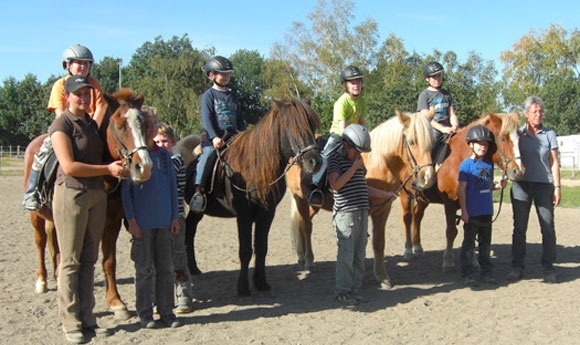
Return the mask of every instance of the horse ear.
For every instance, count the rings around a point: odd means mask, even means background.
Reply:
[[[142,107],[144,102],[144,98],[143,94],[140,94],[135,97],[134,102],[135,106],[139,109]]]
[[[410,121],[410,117],[405,113],[403,113],[397,109],[395,109],[396,116],[397,116],[400,122],[400,123],[404,125],[404,127],[409,127]]]
[[[430,120],[432,120],[434,118],[436,110],[434,109],[436,108],[431,108],[433,109],[424,109],[420,111],[420,114],[426,117]]]

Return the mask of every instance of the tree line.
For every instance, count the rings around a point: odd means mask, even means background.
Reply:
[[[296,21],[283,40],[274,44],[267,58],[252,50],[240,49],[228,56],[235,68],[230,86],[237,93],[247,124],[255,124],[268,110],[273,98],[308,98],[322,120],[321,133],[326,133],[331,125],[333,104],[343,91],[339,81],[339,72],[348,65],[357,65],[365,73],[363,94],[367,101],[367,127],[372,128],[395,114],[395,109],[415,112],[419,94],[427,85],[422,73],[424,64],[435,59],[445,67],[444,87],[451,91],[461,126],[466,125],[488,111],[497,112],[522,111],[521,104],[528,95],[539,95],[546,103],[544,123],[561,135],[580,133],[580,87],[578,65],[580,58],[580,32],[553,25],[541,32],[531,31],[514,44],[513,49],[502,53],[498,60],[504,65],[500,74],[493,61],[485,61],[477,51],[471,51],[464,61],[460,61],[455,52],[434,50],[426,55],[407,51],[402,38],[393,33],[380,43],[378,25],[371,17],[360,23],[353,23],[353,2],[349,0],[319,1],[308,17],[310,26]],[[200,115],[201,95],[212,84],[201,69],[207,59],[216,54],[215,48],[196,49],[187,35],[175,36],[165,40],[160,36],[138,48],[127,65],[120,67],[116,58],[106,57],[92,65],[91,75],[101,82],[105,92],[112,93],[118,89],[121,68],[122,85],[145,95],[146,104],[157,108],[161,119],[174,127],[179,136],[202,132]],[[34,137],[46,131],[54,116],[46,108],[52,84],[61,76],[52,76],[42,83],[32,72],[20,80],[8,77],[0,88],[0,145],[25,145]]]

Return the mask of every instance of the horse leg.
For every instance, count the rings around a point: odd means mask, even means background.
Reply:
[[[458,232],[455,224],[456,218],[456,212],[458,208],[458,205],[447,202],[444,205],[446,220],[446,246],[443,257],[443,263],[442,268],[444,272],[453,271],[455,270],[455,267],[453,251],[453,244]]]
[[[199,275],[202,273],[198,267],[195,254],[195,237],[198,225],[203,216],[190,211],[186,218],[185,241],[185,245],[186,251],[189,270],[191,275]]]
[[[275,215],[275,209],[264,211],[258,216],[255,222],[254,247],[255,249],[255,267],[253,279],[255,288],[261,292],[270,291],[271,287],[267,281],[265,267],[266,258],[268,249],[268,243],[269,231]]]
[[[312,233],[312,221],[309,215],[309,207],[306,200],[295,196],[291,201],[291,213],[290,217],[292,238],[293,238],[296,251],[298,258],[298,262],[299,268],[309,272],[314,265],[314,255],[312,249],[311,239]]]
[[[385,247],[385,230],[386,224],[391,208],[391,204],[389,204],[377,213],[373,213],[371,217],[372,221],[372,231],[373,235],[372,239],[374,256],[374,273],[380,289],[383,290],[392,289],[392,284],[390,278],[387,273],[386,269],[384,253]]]
[[[420,256],[424,254],[421,242],[421,225],[426,209],[429,205],[429,203],[423,201],[417,200],[413,208],[412,215],[413,213],[411,238],[412,242],[413,254],[415,256]]]
[[[37,255],[38,263],[37,270],[36,274],[37,278],[35,285],[35,293],[47,293],[47,270],[45,262],[45,253],[47,241],[47,235],[45,231],[45,221],[40,217],[33,212],[31,212],[31,223],[34,229],[34,233],[35,243],[37,250]]]
[[[400,193],[401,209],[401,216],[403,224],[403,233],[405,240],[405,247],[403,256],[405,260],[409,260],[413,259],[413,246],[411,232],[411,227],[413,224],[414,213],[412,197],[411,199],[407,193]]]
[[[44,228],[47,237],[47,241],[50,258],[51,265],[53,270],[53,276],[57,281],[59,274],[60,256],[60,252],[58,244],[58,240],[55,226],[52,221],[45,220]]]
[[[131,317],[126,305],[122,300],[117,288],[116,279],[116,245],[120,230],[122,221],[122,214],[119,212],[120,208],[107,210],[107,215],[108,215],[102,237],[101,246],[103,256],[102,265],[105,276],[106,286],[106,297],[109,307],[114,313],[115,320],[126,320]]]
[[[239,249],[240,271],[237,285],[238,297],[247,297],[251,296],[248,277],[249,273],[249,264],[253,254],[252,243],[252,222],[250,218],[251,216],[246,209],[245,214],[244,211],[238,212],[237,223],[238,229]],[[241,217],[248,218],[242,220]],[[256,266],[258,266],[258,262],[256,262]]]

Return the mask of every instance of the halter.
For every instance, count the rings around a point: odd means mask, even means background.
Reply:
[[[147,146],[142,146],[136,147],[132,150],[128,150],[127,148],[120,139],[115,128],[114,123],[110,120],[109,126],[115,140],[115,150],[117,154],[123,160],[122,169],[123,172],[127,167],[131,165],[132,161],[132,155],[140,150],[147,150]],[[109,194],[113,193],[119,186],[122,180],[122,173],[117,178],[117,183],[114,188],[109,191]]]
[[[500,165],[500,170],[502,171],[502,175],[501,180],[503,180],[507,175],[507,168],[508,164],[521,158],[519,157],[514,157],[510,159],[506,158],[507,157],[497,142],[497,136],[494,135],[495,139],[495,143],[497,150],[498,155],[500,159],[497,160],[503,165],[503,170]],[[494,218],[493,217],[492,223],[496,221],[501,211],[503,199],[503,196],[505,187],[501,187],[500,199],[498,209],[498,210]]]

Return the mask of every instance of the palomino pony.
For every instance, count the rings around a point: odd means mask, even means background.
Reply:
[[[409,195],[415,193],[405,193],[405,197],[412,202],[403,203],[403,215],[406,237],[404,258],[409,259],[415,255],[419,255],[423,253],[420,236],[420,226],[425,210],[430,203],[440,203],[444,205],[446,222],[446,236],[447,242],[442,265],[444,271],[454,268],[453,243],[457,235],[456,218],[456,212],[460,207],[458,199],[459,184],[458,180],[460,163],[472,153],[466,142],[466,136],[468,131],[472,126],[480,124],[486,127],[493,133],[497,150],[492,157],[493,163],[502,170],[503,175],[513,181],[518,180],[524,174],[519,157],[518,141],[519,113],[508,113],[494,114],[488,111],[488,114],[473,122],[453,135],[449,141],[448,155],[443,162],[437,174],[437,184],[431,188],[420,192],[415,195]],[[416,200],[416,204],[412,201]]]
[[[397,111],[395,116],[370,131],[372,152],[362,154],[367,170],[366,180],[369,185],[382,190],[399,192],[411,188],[429,188],[435,181],[435,175],[430,154],[432,146],[432,130],[430,122],[435,112],[410,114]],[[312,228],[312,219],[320,209],[311,207],[307,200],[311,180],[297,167],[293,167],[287,174],[288,187],[293,197],[291,209],[291,228],[298,257],[299,265],[308,271],[313,267],[314,259],[311,242]],[[384,262],[385,236],[385,228],[387,219],[391,209],[392,203],[381,200],[371,200],[370,214],[372,221],[374,260],[374,274],[381,288],[386,289],[391,287],[390,279],[387,274]],[[332,210],[333,200],[332,194],[328,190],[325,194],[323,209]]]
[[[107,112],[99,130],[103,145],[107,148],[105,161],[109,163],[115,160],[124,159],[124,165],[130,170],[130,178],[136,182],[143,182],[149,179],[151,172],[152,164],[146,146],[144,122],[144,117],[140,109],[143,103],[143,95],[135,96],[130,89],[122,89],[112,95],[105,95],[108,105]],[[109,176],[104,179],[108,191],[107,218],[101,244],[103,257],[102,264],[106,279],[106,295],[109,306],[115,313],[115,317],[119,319],[126,319],[130,317],[125,304],[118,293],[116,282],[116,243],[120,229],[123,213],[119,184],[120,180]],[[45,203],[38,211],[30,211],[31,223],[35,231],[35,239],[38,255],[37,279],[35,289],[37,293],[47,292],[47,269],[45,263],[45,249],[48,241],[51,262],[55,279],[58,275],[59,253],[51,206]],[[47,133],[32,140],[26,149],[24,160],[24,184],[26,188],[34,155],[39,149]]]
[[[311,107],[300,101],[274,101],[271,110],[252,128],[235,136],[231,144],[219,154],[217,172],[212,181],[212,191],[208,193],[205,214],[217,217],[236,217],[239,241],[239,255],[241,267],[237,284],[238,297],[251,296],[248,275],[249,263],[255,250],[255,269],[253,277],[254,286],[260,293],[272,289],[266,280],[265,263],[268,246],[268,235],[275,213],[277,204],[281,201],[286,189],[285,173],[292,165],[297,164],[308,174],[314,174],[320,167],[322,161],[314,134],[319,125],[318,115]],[[194,237],[203,215],[189,211],[186,222],[186,247],[191,271],[196,271],[194,248]],[[189,164],[185,199],[189,201],[193,193],[193,174],[195,174],[195,164]],[[192,151],[188,150],[181,155],[190,155]],[[179,143],[175,146],[188,147]]]

